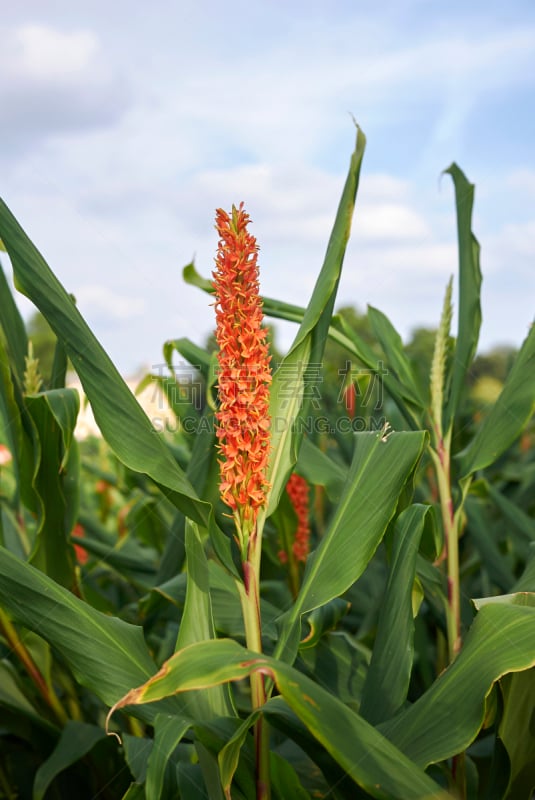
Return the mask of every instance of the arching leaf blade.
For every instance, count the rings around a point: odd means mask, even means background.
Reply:
[[[114,708],[149,702],[192,689],[203,689],[221,682],[240,680],[257,670],[269,676],[276,684],[280,694],[313,735],[354,781],[373,797],[385,800],[418,800],[447,797],[446,793],[428,776],[394,747],[372,726],[332,695],[309,678],[288,665],[246,649],[233,640],[221,639],[193,645],[175,654],[150,681],[127,694]]]
[[[84,320],[73,301],[2,200],[0,200],[0,231],[13,267],[16,287],[38,307],[65,348],[66,352],[79,376],[92,407],[96,422],[117,457],[130,469],[150,476],[185,514],[200,522],[206,522],[210,506],[200,500],[162,440],[157,435],[148,418],[98,341]]]

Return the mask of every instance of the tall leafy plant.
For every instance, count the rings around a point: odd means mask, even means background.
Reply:
[[[0,202],[0,235],[11,260],[16,284],[41,310],[59,339],[55,384],[43,391],[35,382],[24,328],[2,272],[0,288],[2,439],[12,457],[7,490],[1,495],[0,622],[3,679],[0,694],[10,738],[5,766],[0,763],[0,787],[33,798],[85,791],[89,763],[92,784],[113,798],[304,798],[312,796],[398,798],[464,797],[529,798],[535,783],[529,753],[533,738],[517,707],[531,700],[535,659],[533,521],[529,497],[534,478],[530,456],[510,449],[533,413],[535,337],[530,331],[496,403],[470,436],[458,435],[464,416],[464,382],[476,349],[480,322],[479,248],[471,230],[473,188],[455,164],[448,170],[455,186],[459,247],[459,323],[454,343],[450,338],[452,287],[448,286],[428,386],[424,386],[392,323],[378,309],[368,309],[372,346],[333,313],[357,192],[366,139],[359,130],[328,248],[307,308],[259,296],[255,245],[243,207],[216,215],[219,240],[215,282],[201,278],[190,264],[184,277],[215,296],[218,321],[218,401],[213,396],[215,358],[187,339],[170,340],[163,351],[170,366],[174,349],[197,365],[204,379],[205,408],[183,403],[174,374],[158,380],[178,418],[174,437],[158,436],[68,295],[5,205]],[[378,358],[385,366],[379,376],[402,424],[342,436],[337,428],[314,437],[321,364],[329,336],[346,349],[348,357],[375,375]],[[115,460],[114,472],[98,473],[114,503],[126,501],[128,514],[97,511],[86,484],[96,465],[80,464],[73,434],[78,400],[62,383],[67,356],[76,370]],[[290,542],[299,520],[285,488],[296,472],[322,501],[324,523],[309,519],[313,546],[302,574],[295,570],[288,590],[286,566],[277,559],[281,534]],[[298,324],[293,346],[271,373],[261,312]],[[22,776],[13,739],[39,756],[29,779]],[[73,541],[87,548],[88,562],[76,565]],[[525,472],[499,470],[505,454]],[[502,564],[501,553],[515,547],[515,561]],[[514,539],[503,532],[502,518],[516,531]],[[448,657],[442,658],[440,641],[447,641]],[[114,728],[121,745],[105,734]]]

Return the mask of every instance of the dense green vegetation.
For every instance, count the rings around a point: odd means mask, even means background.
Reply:
[[[296,338],[286,355],[273,354],[269,491],[260,522],[262,552],[257,645],[252,647],[246,601],[248,578],[228,508],[221,503],[214,420],[217,398],[215,352],[181,337],[163,346],[168,373],[146,378],[163,392],[177,423],[157,434],[66,292],[6,206],[0,202],[0,235],[12,263],[16,285],[40,310],[28,333],[0,270],[0,505],[0,798],[134,800],[287,798],[464,798],[530,800],[535,786],[535,428],[535,328],[519,350],[476,356],[481,317],[479,247],[470,227],[474,189],[457,166],[450,166],[458,222],[457,331],[451,331],[451,285],[436,331],[417,330],[406,346],[380,309],[333,311],[366,143],[360,130],[325,258],[307,309],[264,297],[265,317],[294,321]],[[104,438],[77,442],[73,434],[80,403],[77,391],[65,387],[68,360],[80,378]],[[294,472],[308,482],[309,554],[305,564],[292,546],[301,513],[285,488]],[[211,293],[213,286],[189,265],[183,273],[187,282]],[[188,379],[172,370],[177,355],[197,367]],[[56,336],[53,358],[45,362],[47,334],[42,318]],[[254,702],[261,679],[265,703]]]

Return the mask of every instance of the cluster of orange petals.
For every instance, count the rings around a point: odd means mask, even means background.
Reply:
[[[242,530],[252,530],[260,508],[265,504],[267,487],[266,473],[269,450],[269,390],[271,378],[266,330],[262,328],[263,314],[259,288],[257,258],[258,248],[255,237],[248,232],[249,215],[244,211],[242,202],[237,210],[234,206],[230,215],[219,208],[216,212],[216,228],[220,237],[213,276],[216,302],[216,339],[219,346],[219,363],[218,384],[220,407],[217,413],[221,479],[220,490],[222,499],[233,511]]]
[[[309,552],[310,541],[309,508],[309,487],[307,481],[301,476],[294,472],[290,477],[287,484],[286,489],[296,513],[298,522],[294,540],[292,547],[293,554],[297,561],[305,562]]]

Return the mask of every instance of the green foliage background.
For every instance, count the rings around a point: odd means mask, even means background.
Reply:
[[[246,649],[238,592],[242,579],[230,522],[218,499],[218,470],[214,431],[213,353],[184,338],[169,341],[163,350],[170,376],[153,376],[177,418],[176,430],[157,433],[65,291],[7,207],[0,202],[0,235],[12,263],[16,285],[41,311],[26,331],[4,275],[0,271],[0,439],[13,458],[0,468],[0,798],[255,798],[257,790],[252,726],[261,716],[270,726],[269,778],[272,798],[408,798],[455,797],[530,800],[535,784],[535,736],[532,722],[535,690],[535,461],[534,457],[535,335],[533,327],[518,353],[502,352],[476,357],[480,318],[479,248],[471,229],[474,188],[455,164],[448,171],[454,183],[459,244],[458,291],[459,322],[455,336],[448,327],[448,298],[437,332],[417,330],[407,346],[379,309],[334,311],[365,146],[360,130],[325,257],[307,309],[265,297],[266,316],[294,321],[297,336],[273,375],[271,489],[265,522],[261,579],[262,654]],[[305,567],[296,564],[297,586],[277,556],[282,538],[295,530],[295,514],[283,488],[294,469],[311,484],[311,553]],[[77,392],[64,386],[68,359],[80,378],[104,438],[78,444],[73,434],[80,403]],[[174,351],[200,367],[204,405],[198,409],[171,371]],[[245,677],[261,672],[270,687],[265,707],[253,710]],[[28,337],[46,382],[39,389],[30,380]],[[212,286],[190,264],[183,273],[187,282],[209,292]],[[381,406],[371,406],[365,392],[378,375],[381,363]],[[347,388],[357,401],[353,407],[340,397],[340,372],[350,363]],[[359,421],[357,433],[339,426],[340,417]],[[453,640],[457,623],[463,645],[457,653]],[[294,375],[291,397],[284,382]],[[322,376],[310,367],[324,362]]]

